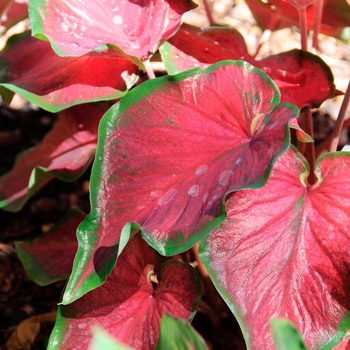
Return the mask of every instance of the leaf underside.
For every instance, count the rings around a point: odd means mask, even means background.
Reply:
[[[339,342],[350,327],[349,267],[350,221],[350,183],[347,175],[350,164],[350,153],[327,154],[318,161],[316,172],[319,179],[315,185],[309,186],[305,183],[308,169],[305,159],[292,148],[277,161],[265,186],[261,189],[236,192],[227,202],[227,220],[211,233],[201,245],[200,256],[216,286],[239,321],[248,345],[252,349],[266,349],[274,347],[268,323],[272,317],[286,317],[296,325],[309,349],[317,349],[330,348]]]
[[[131,91],[121,102],[110,109],[101,122],[99,144],[91,180],[92,196],[92,211],[77,232],[81,243],[71,278],[62,303],[68,303],[104,281],[115,261],[117,247],[122,229],[128,222],[135,222],[141,226],[144,239],[162,254],[173,255],[188,249],[225,218],[221,202],[226,194],[240,188],[259,187],[265,182],[273,162],[286,148],[289,141],[287,122],[298,114],[298,110],[290,104],[279,104],[279,93],[272,81],[261,71],[244,62],[227,61],[213,66],[205,71],[198,69],[171,77],[165,77],[149,81]],[[104,255],[96,253],[102,246],[106,249]]]

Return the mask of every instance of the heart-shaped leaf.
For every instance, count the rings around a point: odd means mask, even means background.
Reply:
[[[158,49],[159,45],[176,32],[181,23],[182,15],[197,6],[190,0],[175,0],[157,1],[145,0],[122,1],[76,0],[32,0],[29,5],[29,11],[33,35],[41,38],[45,37],[49,39],[56,53],[62,56],[78,56],[88,53],[103,44],[111,44],[118,47],[128,54],[144,60]]]
[[[29,277],[36,283],[42,286],[61,280],[66,279],[69,275],[71,271],[76,251],[78,246],[76,236],[76,231],[78,226],[84,219],[86,215],[78,210],[71,210],[48,232],[32,241],[22,241],[15,242],[16,251]]]
[[[349,248],[350,242],[350,179],[348,175],[350,164],[350,153],[343,152],[326,154],[316,164],[317,183],[311,186],[307,184],[308,167],[304,158],[292,148],[277,161],[265,186],[261,189],[236,192],[227,202],[227,220],[211,233],[203,242],[200,249],[200,256],[217,288],[228,304],[240,323],[249,349],[266,349],[273,348],[273,342],[269,326],[269,319],[275,317],[285,317],[295,324],[310,349],[330,349],[340,341],[350,326],[350,281]]]
[[[227,193],[243,188],[262,186],[266,180],[273,162],[289,145],[288,121],[299,113],[293,105],[279,103],[279,91],[265,73],[242,61],[224,61],[205,70],[197,69],[174,76],[168,76],[148,81],[133,90],[107,112],[101,122],[98,151],[91,178],[92,198],[92,211],[77,232],[81,242],[71,278],[62,303],[71,302],[95,286],[102,283],[116,260],[116,248],[124,225],[134,221],[142,227],[144,239],[162,254],[171,255],[187,250],[226,217],[222,205],[222,200]],[[108,254],[96,256],[96,249],[101,246],[110,248]]]
[[[167,314],[163,314],[160,325],[160,334],[158,342],[155,350],[170,349],[170,348],[177,349],[185,349],[192,350],[190,349],[201,350],[208,350],[208,347],[206,346],[204,341],[191,325],[183,320],[179,319]]]
[[[299,14],[297,9],[292,5],[286,1],[282,0],[271,0],[267,1],[255,0],[245,0],[252,12],[254,17],[260,26],[265,29],[269,29],[272,31],[288,27],[299,25]],[[324,0],[324,4],[321,27],[321,33],[338,38],[344,37],[345,28],[350,26],[350,7],[346,0]],[[316,13],[316,3],[312,3],[307,9],[307,21],[308,29],[313,30]]]
[[[49,43],[25,36],[25,37],[0,55],[0,86],[20,94],[30,101],[51,112],[56,112],[77,104],[96,101],[116,99],[126,94],[129,88],[135,83],[138,72],[138,67],[132,63],[126,55],[105,46],[104,50],[79,57],[64,57],[56,56]]]
[[[0,19],[6,11],[14,1],[15,0],[3,0],[0,4]]]
[[[158,339],[161,316],[166,312],[183,319],[192,319],[201,299],[201,285],[199,277],[195,269],[188,264],[175,260],[168,260],[160,266],[160,256],[137,234],[129,242],[121,254],[115,268],[104,285],[90,292],[70,305],[59,306],[57,321],[51,336],[48,349],[86,349],[92,337],[91,326],[99,324],[109,333],[122,342],[137,349],[148,350],[154,349]],[[157,289],[153,287],[152,283],[155,279],[155,272],[157,272]]]
[[[72,181],[81,176],[81,175],[89,165],[94,157],[97,141],[98,124],[104,112],[108,109],[108,105],[88,104],[73,107],[64,111],[60,112],[57,122],[49,133],[40,144],[26,152],[23,156],[18,159],[12,170],[0,178],[0,207],[9,211],[16,211],[20,210],[28,199],[49,181],[54,177],[64,181]]]
[[[196,67],[206,68],[211,64],[227,58],[238,60],[243,59],[256,67],[264,70],[274,81],[280,89],[282,102],[290,102],[301,108],[308,106],[318,107],[323,102],[334,95],[335,88],[331,70],[324,61],[317,56],[297,49],[275,55],[260,61],[254,60],[248,53],[243,37],[236,31],[225,28],[215,28],[202,32],[198,29],[188,26],[182,26],[177,34],[160,48],[162,58],[170,75],[188,69]],[[313,89],[316,83],[319,89]]]

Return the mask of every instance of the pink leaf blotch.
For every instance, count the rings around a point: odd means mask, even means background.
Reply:
[[[93,159],[96,150],[97,140],[98,124],[104,112],[108,109],[107,105],[86,104],[72,107],[59,113],[57,122],[52,129],[40,144],[26,152],[23,156],[18,159],[12,170],[0,178],[0,207],[9,211],[16,211],[20,210],[28,199],[54,177],[56,177],[64,181],[72,181],[79,177],[89,165]]]
[[[33,36],[40,36],[44,34],[51,42],[55,51],[61,56],[79,56],[87,53],[104,44],[111,44],[118,47],[128,54],[143,60],[156,51],[159,45],[176,32],[182,21],[182,15],[197,6],[190,0],[146,1],[142,0],[124,1],[107,1],[87,0],[83,1],[75,0],[32,0],[29,5],[31,22],[33,27]]]
[[[350,165],[350,153],[339,153],[327,154],[318,161],[316,167],[318,182],[311,186],[307,184],[308,166],[304,158],[292,148],[277,161],[265,186],[260,189],[236,192],[227,202],[227,220],[212,232],[202,245],[200,255],[218,289],[240,322],[247,342],[252,349],[265,349],[274,348],[269,326],[269,320],[274,317],[284,317],[293,322],[301,333],[309,349],[318,349],[327,344],[336,345],[343,337],[350,326],[349,308],[350,310],[349,281],[350,272],[349,257],[350,233],[350,183],[348,173]]]
[[[99,144],[91,181],[94,191],[92,198],[92,211],[77,232],[82,242],[71,278],[64,297],[64,303],[70,302],[90,289],[89,284],[102,284],[109,269],[102,266],[112,266],[117,256],[113,252],[118,244],[123,227],[131,221],[139,224],[148,243],[164,255],[172,255],[188,249],[225,218],[222,202],[227,193],[243,188],[262,186],[266,180],[273,162],[289,146],[288,121],[298,114],[297,107],[287,104],[279,104],[278,89],[265,73],[244,62],[224,61],[203,71],[198,69],[171,77],[164,77],[148,81],[130,92],[127,96],[109,110],[101,122]],[[97,249],[102,246],[109,247],[110,254],[96,256]]]
[[[104,285],[88,293],[70,305],[59,306],[58,317],[51,337],[49,346],[55,344],[54,348],[75,349],[73,350],[86,349],[92,338],[91,327],[97,324],[102,326],[109,333],[122,342],[136,349],[149,350],[154,349],[159,337],[159,330],[161,318],[164,313],[169,313],[176,317],[183,319],[192,319],[201,299],[201,282],[195,269],[188,264],[175,260],[168,260],[160,266],[160,257],[139,235],[135,235],[128,243],[121,254],[115,267]]]

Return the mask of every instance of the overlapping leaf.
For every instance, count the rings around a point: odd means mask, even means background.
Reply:
[[[91,181],[92,195],[92,212],[79,228],[78,235],[81,242],[73,272],[65,293],[63,303],[68,303],[102,283],[116,260],[116,250],[123,227],[130,222],[137,222],[142,228],[145,239],[162,254],[171,255],[187,250],[225,218],[221,200],[227,193],[242,188],[261,186],[265,182],[273,162],[289,144],[288,125],[289,120],[299,113],[293,105],[279,103],[279,92],[271,80],[261,71],[244,62],[224,61],[203,71],[199,69],[170,77],[164,77],[147,82],[136,88],[107,112],[101,122],[99,144]],[[101,247],[105,248],[104,253],[96,254]]]
[[[52,50],[49,43],[25,36],[25,37],[0,55],[0,86],[18,93],[30,101],[50,111],[55,112],[77,104],[96,101],[116,99],[126,94],[129,88],[135,83],[138,72],[138,67],[130,61],[127,55],[106,46],[100,51],[78,57],[60,57]],[[7,95],[3,94],[5,101]]]
[[[110,0],[106,1],[90,0],[31,0],[29,7],[33,35],[39,37],[47,37],[58,54],[64,56],[78,56],[88,53],[103,44],[111,44],[117,46],[130,55],[135,56],[143,60],[156,51],[159,45],[176,32],[181,22],[184,13],[196,7],[194,3],[189,0],[143,1],[139,0],[127,1],[120,1]]]
[[[92,291],[70,305],[64,306],[59,306],[57,321],[51,337],[48,349],[55,349],[59,348],[79,350],[86,349],[92,337],[91,327],[98,323],[109,333],[122,342],[136,349],[149,350],[154,349],[158,339],[161,316],[166,312],[182,319],[192,319],[201,298],[201,284],[197,272],[188,264],[175,260],[168,260],[160,266],[160,256],[137,234],[129,242],[121,254],[115,268],[104,285]],[[151,278],[156,272],[158,282],[155,290],[153,286]]]
[[[19,0],[15,1],[9,0],[5,0],[0,5],[0,26],[5,27],[6,30],[21,21],[28,17],[28,0]]]
[[[269,57],[263,60],[258,61],[249,56],[243,37],[237,31],[226,28],[213,28],[202,32],[197,28],[189,26],[182,26],[177,34],[160,48],[165,65],[169,73],[172,74],[195,67],[205,68],[212,64],[224,59],[245,60],[256,67],[264,70],[274,81],[281,90],[281,102],[290,102],[301,108],[308,105],[316,107],[334,94],[333,76],[329,67],[318,56],[299,50],[293,50]],[[313,89],[316,83],[319,89]]]
[[[167,314],[163,314],[161,321],[160,328],[160,334],[156,349],[157,350],[168,349],[205,350],[209,350],[205,343],[201,336],[195,331],[193,327],[189,324],[183,320],[179,319]]]
[[[350,182],[349,177],[350,153],[335,153],[327,154],[318,161],[316,168],[318,183],[308,187],[306,180],[308,169],[305,159],[294,150],[290,150],[277,161],[266,185],[262,189],[236,192],[227,202],[228,219],[210,234],[201,247],[200,255],[218,289],[241,324],[248,346],[253,349],[268,349],[274,347],[269,327],[269,319],[275,317],[285,317],[292,321],[301,333],[309,349],[330,349],[340,341],[350,326],[350,299],[349,295],[350,281],[349,249],[350,241]]]
[[[283,28],[299,25],[299,14],[297,9],[286,1],[282,0],[271,0],[267,1],[255,0],[245,0],[259,25],[265,29],[276,30]],[[345,34],[346,28],[350,26],[350,7],[346,0],[325,0],[324,3],[323,13],[321,27],[321,33],[338,38],[348,38],[349,34]],[[316,2],[307,8],[307,22],[309,30],[313,30],[316,12]]]
[[[32,241],[15,242],[16,251],[27,273],[33,281],[40,285],[46,285],[67,278],[71,271],[75,254],[78,246],[76,236],[76,231],[78,226],[84,219],[86,215],[79,211],[75,210],[71,210],[48,232]]]
[[[72,181],[79,177],[91,163],[95,153],[97,141],[98,124],[104,112],[108,109],[108,105],[86,104],[73,107],[64,111],[59,114],[57,123],[41,143],[37,146],[28,151],[18,159],[12,170],[0,178],[0,208],[12,211],[16,211],[20,210],[26,201],[43,186],[54,177],[58,178],[65,181]]]

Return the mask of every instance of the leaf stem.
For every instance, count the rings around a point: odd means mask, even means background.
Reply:
[[[213,25],[215,23],[212,13],[211,8],[209,4],[208,0],[203,0],[204,5],[205,9],[210,25]]]
[[[322,21],[322,17],[324,4],[324,0],[319,0],[317,1],[315,19],[314,26],[313,37],[313,41],[312,45],[313,49],[318,50],[318,35],[320,31]]]
[[[350,79],[348,85],[341,107],[335,124],[333,131],[331,135],[331,142],[329,148],[329,152],[336,152],[340,137],[342,131],[345,118],[347,109],[349,105],[350,97]]]
[[[156,77],[150,63],[149,59],[148,59],[144,61],[143,61],[146,71],[146,73],[149,79],[153,79],[156,78]]]
[[[299,13],[299,19],[301,38],[301,49],[305,51],[309,50],[308,49],[307,40],[307,16],[306,7],[305,7],[301,9],[298,9]]]
[[[310,185],[315,184],[317,180],[316,176],[314,172],[316,160],[314,143],[306,143],[306,158],[309,164],[310,168],[310,173],[308,178],[308,182]],[[314,139],[313,124],[311,108],[309,107],[308,107],[303,110],[302,114],[301,114],[304,120],[305,129],[303,130],[307,133]]]

